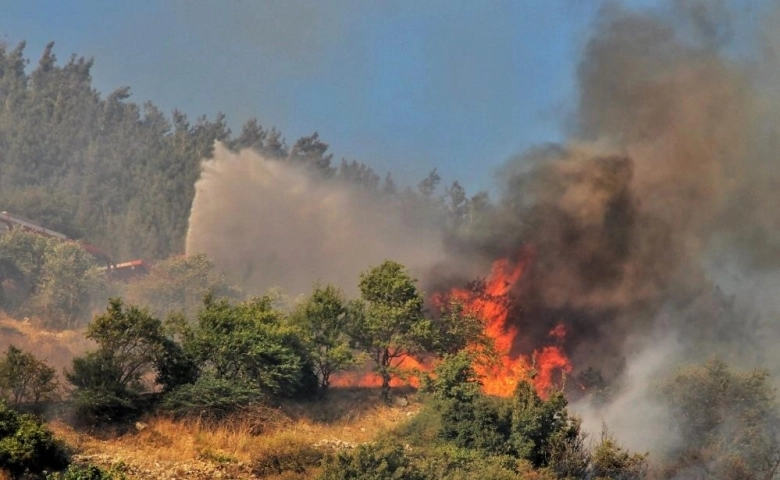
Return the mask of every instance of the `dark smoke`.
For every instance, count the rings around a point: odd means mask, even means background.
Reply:
[[[681,1],[657,10],[632,11],[612,4],[602,10],[579,68],[580,101],[572,139],[564,145],[541,146],[509,162],[501,171],[501,199],[487,226],[470,240],[471,248],[511,257],[521,245],[532,244],[535,262],[517,293],[519,305],[514,319],[522,333],[532,336],[529,345],[537,345],[558,321],[570,326],[569,348],[576,366],[618,364],[627,340],[662,328],[684,337],[679,342],[700,354],[725,337],[744,339],[752,326],[739,319],[728,296],[718,289],[718,272],[708,267],[727,257],[742,276],[758,266],[773,269],[780,258],[780,216],[772,206],[779,202],[777,164],[773,160],[775,130],[762,122],[770,116],[761,102],[763,79],[750,59],[754,53],[735,30],[732,8],[718,2]]]
[[[757,27],[756,13],[724,2],[677,1],[656,9],[637,11],[610,4],[602,10],[579,67],[579,105],[570,142],[537,148],[508,162],[501,172],[501,195],[496,209],[483,229],[469,240],[472,249],[512,258],[521,244],[532,246],[535,261],[516,292],[517,306],[511,318],[524,338],[516,348],[524,354],[544,343],[548,331],[560,322],[568,326],[567,349],[577,370],[595,366],[619,394],[599,411],[585,410],[586,425],[596,429],[603,419],[633,448],[654,449],[653,441],[675,437],[666,413],[650,399],[653,380],[679,361],[698,361],[716,354],[742,367],[771,366],[780,332],[772,317],[756,310],[756,299],[763,297],[764,312],[778,313],[778,303],[757,291],[736,287],[746,279],[765,278],[764,284],[750,283],[764,290],[777,285],[780,248],[780,165],[777,161],[779,108],[771,86],[777,84],[776,56],[771,37]]]

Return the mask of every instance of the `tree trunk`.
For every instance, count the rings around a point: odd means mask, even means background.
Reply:
[[[381,395],[383,399],[387,402],[389,402],[390,394],[390,380],[391,378],[389,373],[385,369],[382,372],[382,380]]]

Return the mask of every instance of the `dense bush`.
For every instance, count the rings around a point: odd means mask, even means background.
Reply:
[[[272,299],[266,296],[233,305],[227,299],[215,300],[207,295],[194,328],[185,328],[183,335],[183,349],[199,366],[203,372],[217,378],[230,379],[255,385],[262,394],[280,396],[306,396],[316,392],[318,384],[316,375],[300,331],[286,322],[282,312],[274,308]]]
[[[124,480],[126,476],[119,474],[115,474],[90,464],[84,465],[73,463],[64,472],[57,472],[50,474],[45,478],[48,480]]]
[[[670,477],[686,472],[703,471],[711,478],[773,478],[780,465],[780,407],[767,372],[759,369],[744,372],[736,371],[717,358],[704,364],[682,368],[662,384],[657,397],[671,414],[680,440],[667,445],[665,468],[666,474]]]
[[[186,256],[176,256],[154,263],[148,276],[138,278],[124,285],[122,289],[124,298],[130,303],[147,306],[153,315],[163,318],[171,312],[179,312],[189,317],[194,316],[201,307],[204,296],[210,294],[220,297],[240,298],[238,289],[227,284],[223,276],[217,272],[213,263],[203,253]]]
[[[263,396],[254,385],[248,384],[240,381],[213,377],[208,375],[200,378],[194,383],[182,385],[168,393],[163,398],[160,405],[161,410],[172,414],[178,418],[193,417],[216,420],[263,400]]]
[[[98,269],[94,258],[77,242],[66,242],[19,230],[15,230],[9,234],[0,236],[0,307],[10,312],[36,316],[43,319],[46,327],[61,329],[75,327],[88,316],[93,306],[93,300],[105,287],[102,275]]]
[[[416,452],[414,463],[427,479],[456,480],[469,480],[488,479],[495,480],[515,480],[519,478],[518,473],[521,463],[517,458],[506,455],[485,456],[482,451],[460,448],[453,445],[439,445],[432,448],[428,447]]]
[[[153,391],[152,374],[156,373],[155,383],[163,383],[163,387],[171,387],[195,377],[192,365],[188,364],[179,346],[168,337],[160,320],[149,314],[147,310],[132,306],[125,306],[120,298],[112,298],[105,313],[96,317],[88,327],[86,336],[97,343],[98,349],[82,357],[73,358],[72,369],[66,373],[67,380],[76,387],[73,396],[77,409],[78,418],[88,422],[108,422],[128,419],[141,412],[145,406],[140,403],[143,396]]]
[[[0,401],[0,468],[17,476],[26,472],[35,473],[40,473],[46,470],[59,470],[65,468],[68,464],[69,459],[64,444],[54,438],[53,434],[33,416],[19,413],[9,408],[5,402]]]
[[[601,441],[592,450],[587,444],[578,419],[568,414],[566,401],[561,392],[549,392],[549,398],[542,399],[530,383],[521,381],[511,398],[490,397],[482,393],[480,382],[472,366],[472,360],[468,354],[462,352],[445,358],[423,385],[423,392],[426,403],[421,413],[395,431],[396,439],[409,442],[418,449],[416,465],[426,471],[429,478],[596,478],[632,480],[642,478],[647,469],[646,456],[632,453],[623,448],[605,431]]]
[[[591,465],[590,472],[593,477],[597,479],[634,480],[640,480],[646,477],[648,468],[647,463],[646,454],[633,454],[620,446],[604,427],[600,441],[594,448],[591,457]]]
[[[324,470],[320,476],[319,480],[395,480],[399,479],[412,480],[423,480],[427,478],[421,470],[415,466],[400,443],[377,443],[375,444],[363,444],[349,452],[342,452],[326,462]]]
[[[104,351],[90,353],[83,357],[78,357],[73,359],[71,370],[66,372],[66,378],[76,389],[72,392],[72,397],[76,410],[76,419],[86,424],[114,422],[125,420],[135,417],[141,412],[139,393],[123,384],[121,380],[123,373],[121,368],[116,362],[114,358]]]

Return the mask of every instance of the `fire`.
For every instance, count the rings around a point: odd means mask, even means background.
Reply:
[[[420,383],[417,374],[420,372],[426,372],[431,370],[430,366],[422,363],[408,354],[393,364],[396,369],[401,372],[405,372],[408,374],[393,377],[390,381],[390,387],[399,387],[407,385],[417,388]],[[334,376],[331,381],[331,385],[338,387],[358,387],[377,388],[382,385],[382,380],[381,376],[374,372],[353,372],[349,373],[341,373]]]
[[[540,395],[545,397],[553,385],[556,372],[568,374],[571,370],[571,364],[560,346],[566,335],[566,329],[561,323],[549,332],[549,336],[554,343],[534,352],[531,356],[513,355],[512,351],[518,332],[515,327],[507,324],[509,312],[510,292],[522,277],[531,256],[525,253],[516,263],[504,258],[493,262],[490,276],[485,280],[484,291],[479,292],[463,289],[453,289],[449,294],[450,298],[460,301],[468,312],[481,318],[485,325],[485,334],[494,341],[498,359],[497,365],[475,365],[477,372],[482,378],[484,392],[491,395],[508,396],[513,393],[518,383],[523,380],[531,381]]]
[[[538,394],[545,398],[560,375],[571,372],[572,366],[561,346],[567,334],[565,326],[560,323],[548,333],[550,344],[537,349],[530,356],[515,354],[513,350],[519,331],[507,322],[510,312],[511,293],[531,261],[531,255],[526,252],[518,260],[500,259],[493,263],[490,274],[479,289],[454,288],[446,294],[435,294],[432,299],[435,304],[442,305],[445,301],[456,300],[462,304],[466,312],[475,315],[483,321],[485,334],[494,342],[497,358],[495,362],[477,362],[475,369],[483,384],[483,390],[487,395],[510,396],[521,381],[531,381]],[[361,375],[339,375],[333,385],[375,387],[381,386],[381,378],[372,372]],[[414,371],[431,371],[431,366],[407,355],[397,365],[398,370],[411,372],[406,382],[417,387],[418,380],[414,375]],[[393,379],[391,386],[403,385],[403,380]]]

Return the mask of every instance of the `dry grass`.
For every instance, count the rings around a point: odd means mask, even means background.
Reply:
[[[0,311],[0,353],[6,352],[8,346],[13,345],[22,350],[29,352],[58,370],[69,367],[73,358],[89,350],[94,348],[94,344],[85,338],[83,330],[50,331],[41,328],[34,319],[25,319],[17,320]]]
[[[380,401],[377,390],[352,390],[332,391],[327,399],[317,402],[287,403],[276,408],[260,408],[217,424],[195,420],[177,421],[167,417],[153,417],[144,419],[140,430],[106,439],[105,433],[94,435],[76,431],[65,424],[56,422],[51,425],[54,431],[80,453],[106,466],[119,461],[146,471],[162,466],[203,470],[205,465],[220,466],[223,478],[257,478],[250,472],[258,465],[270,463],[264,459],[290,458],[314,448],[324,453],[334,449],[372,441],[414,414],[420,406],[414,404],[401,404],[387,405]],[[307,478],[308,473],[302,471],[269,478]]]
[[[219,477],[242,479],[257,478],[252,469],[284,462],[295,470],[302,462],[307,469],[268,475],[270,468],[263,470],[269,479],[311,478],[313,453],[326,453],[332,450],[375,440],[416,412],[419,406],[406,400],[403,389],[394,390],[400,402],[388,406],[380,400],[378,388],[333,388],[326,399],[309,402],[285,402],[274,407],[260,407],[216,424],[197,420],[178,421],[162,416],[142,419],[142,428],[123,433],[102,431],[89,433],[76,430],[65,421],[52,421],[49,427],[72,447],[82,459],[104,467],[121,466],[130,478],[183,478],[202,479]],[[83,331],[49,331],[42,329],[35,320],[16,320],[0,312],[0,355],[11,345],[32,353],[61,371],[70,366],[72,358],[94,348],[93,343],[85,339]]]

